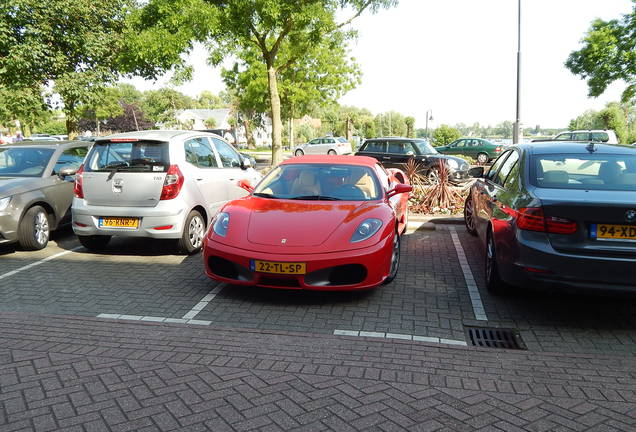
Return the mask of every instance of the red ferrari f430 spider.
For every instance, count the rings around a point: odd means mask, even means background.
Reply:
[[[204,261],[206,274],[211,278],[234,285],[253,285],[285,289],[346,290],[367,289],[393,280],[398,272],[400,257],[400,237],[405,230],[408,218],[408,196],[412,188],[406,175],[398,169],[385,169],[374,158],[359,156],[302,156],[286,160],[275,168],[254,188],[245,182],[241,185],[250,191],[251,195],[227,203],[214,218],[204,242]]]

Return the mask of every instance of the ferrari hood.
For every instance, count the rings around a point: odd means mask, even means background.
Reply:
[[[252,209],[249,219],[247,237],[249,242],[253,244],[276,246],[301,247],[307,247],[318,246],[325,242],[336,229],[343,224],[352,221],[356,218],[357,210],[365,204],[361,202],[336,203],[281,200],[260,200],[259,205]]]

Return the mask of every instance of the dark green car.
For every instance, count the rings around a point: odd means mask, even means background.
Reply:
[[[443,154],[468,156],[474,158],[481,164],[485,164],[498,157],[504,149],[504,146],[495,144],[487,140],[479,138],[461,138],[445,146],[436,147],[437,151]]]

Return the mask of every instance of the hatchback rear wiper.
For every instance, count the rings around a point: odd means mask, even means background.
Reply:
[[[123,161],[117,161],[105,165],[101,168],[103,169],[110,170],[110,173],[108,177],[107,176],[107,181],[111,180],[114,175],[114,174],[118,172],[120,168],[128,167],[129,166],[127,162]]]
[[[290,198],[290,199],[297,200],[312,200],[331,201],[336,201],[341,200],[340,198],[328,196],[316,195],[308,195],[304,196],[299,196]]]

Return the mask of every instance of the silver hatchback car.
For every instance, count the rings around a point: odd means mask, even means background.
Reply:
[[[252,168],[248,159],[241,156],[231,145],[215,134],[190,131],[156,131],[152,130],[119,134],[97,139],[76,177],[75,196],[72,206],[73,229],[83,246],[95,251],[106,246],[112,236],[145,237],[164,239],[177,239],[179,251],[190,254],[200,250],[208,224],[226,202],[248,194],[237,183],[244,179],[255,185],[262,176]]]

